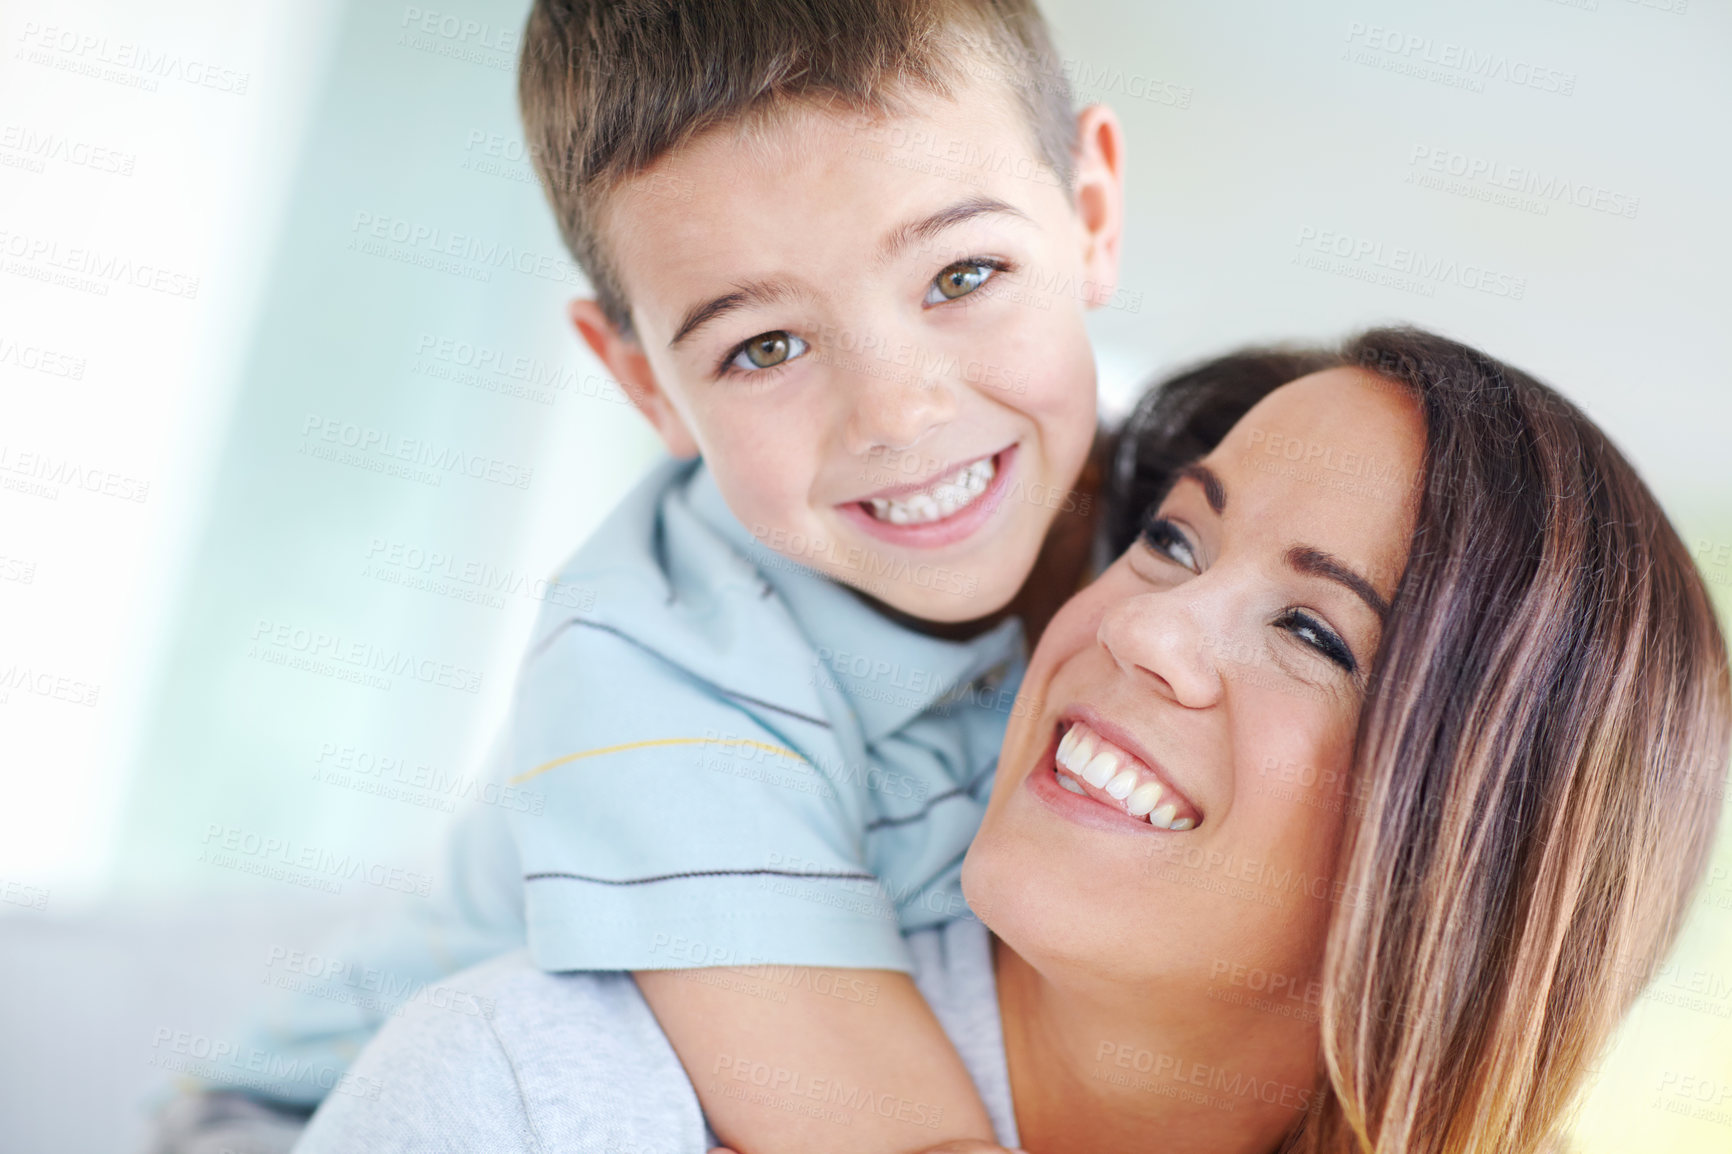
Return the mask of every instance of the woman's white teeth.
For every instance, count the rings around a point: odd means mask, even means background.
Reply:
[[[1138,780],[1138,773],[1132,769],[1126,769],[1116,775],[1101,788],[1111,796],[1119,800],[1125,800],[1136,787]]]
[[[1164,791],[1160,782],[1147,782],[1136,787],[1126,799],[1126,809],[1132,816],[1143,817],[1152,811],[1159,802]]]
[[[1181,832],[1194,827],[1193,817],[1177,818],[1179,802],[1165,799],[1166,786],[1149,776],[1149,771],[1132,757],[1103,739],[1084,723],[1076,722],[1069,726],[1058,743],[1055,758],[1060,771],[1056,775],[1061,786],[1074,793],[1088,795],[1076,778],[1122,802],[1127,813],[1136,818],[1146,818],[1154,827]]]
[[[970,504],[986,491],[996,474],[996,456],[989,456],[962,468],[936,482],[928,488],[902,499],[869,498],[866,502],[875,518],[897,525],[914,525],[930,523],[949,517]]]
[[[1087,783],[1098,788],[1105,789],[1118,772],[1123,762],[1121,757],[1111,750],[1103,749],[1092,757],[1082,768],[1081,775]]]
[[[1093,758],[1099,743],[1094,734],[1085,727],[1079,725],[1072,728],[1079,734],[1062,764],[1074,771],[1078,771]]]

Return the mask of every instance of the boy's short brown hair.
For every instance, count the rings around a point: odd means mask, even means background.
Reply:
[[[1040,159],[1067,189],[1071,178],[1075,128],[1069,88],[1035,0],[536,0],[527,24],[520,64],[519,97],[528,146],[568,248],[587,274],[602,310],[621,332],[631,332],[629,307],[597,232],[598,211],[614,186],[707,129],[806,100],[851,110],[894,115],[911,91],[949,96],[970,79],[992,77],[1008,85],[1026,114]]]

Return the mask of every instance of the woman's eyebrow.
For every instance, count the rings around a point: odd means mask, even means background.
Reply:
[[[1340,583],[1358,595],[1376,614],[1381,622],[1387,618],[1390,605],[1367,580],[1331,554],[1308,546],[1293,546],[1286,554],[1287,563],[1300,573],[1323,577]]]
[[[1227,504],[1227,496],[1225,488],[1216,474],[1204,464],[1194,462],[1181,467],[1178,471],[1175,479],[1190,479],[1196,482],[1203,488],[1206,501],[1217,516],[1223,514]]]
[[[1391,604],[1366,579],[1333,555],[1313,547],[1301,545],[1290,548],[1286,555],[1287,563],[1299,573],[1323,577],[1340,583],[1360,597],[1382,621],[1386,619]],[[1219,477],[1207,465],[1193,461],[1177,470],[1176,479],[1191,479],[1202,487],[1207,502],[1216,515],[1222,515],[1227,505],[1227,493]]]

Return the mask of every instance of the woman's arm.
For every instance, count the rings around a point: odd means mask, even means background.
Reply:
[[[962,1138],[956,1142],[947,1142],[943,1145],[937,1145],[928,1151],[921,1151],[920,1154],[1027,1154],[1027,1151],[1008,1151],[1000,1145],[993,1145],[989,1142],[976,1142],[971,1138]],[[738,1154],[738,1151],[729,1151],[725,1145],[718,1145],[709,1154]]]
[[[728,968],[637,972],[637,984],[684,1066],[715,1134],[745,1154],[910,1154],[961,1138],[987,1143],[954,1150],[992,1150],[993,1128],[968,1071],[909,975],[895,971],[756,967],[747,972]]]

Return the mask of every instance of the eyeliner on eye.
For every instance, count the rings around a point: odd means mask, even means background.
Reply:
[[[1194,572],[1197,564],[1195,547],[1172,520],[1161,517],[1153,517],[1146,521],[1138,538],[1153,551]]]
[[[1357,675],[1358,664],[1345,642],[1331,630],[1311,615],[1297,610],[1288,610],[1278,618],[1276,623],[1331,662],[1339,666],[1350,675]],[[1311,640],[1301,635],[1307,632],[1311,634]]]

